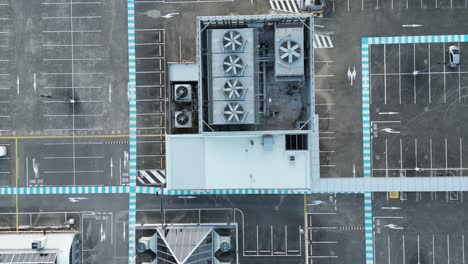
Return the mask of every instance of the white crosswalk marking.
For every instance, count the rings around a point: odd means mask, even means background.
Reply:
[[[302,0],[270,0],[269,2],[272,9],[276,11],[281,11],[291,13],[299,13],[300,7],[301,6],[300,3]]]
[[[333,48],[333,44],[330,36],[320,35],[316,35],[315,33],[314,38],[314,48]]]

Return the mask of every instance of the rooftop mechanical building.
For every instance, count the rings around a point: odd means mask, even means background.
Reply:
[[[219,189],[311,189],[311,179],[319,174],[318,118],[315,112],[313,75],[313,16],[309,14],[297,15],[236,16],[222,17],[197,17],[197,63],[169,64],[170,109],[171,115],[166,143],[166,166],[167,188],[196,190]]]

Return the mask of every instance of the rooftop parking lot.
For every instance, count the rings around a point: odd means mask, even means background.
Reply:
[[[430,193],[401,193],[399,199],[389,199],[387,193],[374,193],[373,206],[373,219],[375,238],[375,263],[465,263],[468,250],[465,240],[466,232],[465,228],[467,219],[463,212],[467,209],[463,197],[467,193],[455,192],[438,193],[432,192]]]
[[[371,119],[372,135],[372,161],[374,177],[431,176],[467,176],[467,170],[464,164],[468,164],[466,153],[467,148],[465,134],[465,123],[459,121],[466,119],[467,115],[468,92],[467,87],[468,80],[467,63],[465,59],[464,50],[468,48],[468,44],[463,42],[438,43],[394,44],[371,45],[370,50]],[[455,68],[449,67],[448,48],[453,45],[459,47],[461,62],[459,66]]]
[[[2,120],[0,127],[1,135],[105,134],[128,133],[128,106],[126,93],[127,75],[125,1],[65,1],[61,0],[27,1],[0,1],[1,34],[0,47],[0,59],[2,63],[0,67],[0,113]]]

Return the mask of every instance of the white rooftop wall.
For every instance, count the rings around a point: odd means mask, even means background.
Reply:
[[[167,167],[168,189],[230,189],[247,188],[272,189],[276,188],[287,189],[310,189],[310,155],[308,151],[286,151],[284,134],[273,134],[274,142],[272,150],[265,150],[262,144],[262,135],[256,134],[248,135],[232,135],[228,137],[220,136],[168,136],[167,146],[170,162]],[[295,155],[295,161],[288,160],[291,155]]]

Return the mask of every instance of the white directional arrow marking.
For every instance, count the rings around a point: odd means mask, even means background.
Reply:
[[[78,202],[82,200],[86,200],[89,198],[85,197],[68,197],[69,201],[73,203],[74,203]]]
[[[386,210],[397,210],[402,208],[399,207],[381,207],[381,209]]]
[[[311,201],[313,202],[307,205],[310,205],[314,206],[317,205],[323,204],[326,202],[319,200],[314,200],[316,201]]]
[[[163,16],[160,17],[167,18],[171,18],[177,15],[179,15],[179,13],[169,13]]]
[[[380,112],[377,114],[382,115],[395,115],[400,113],[398,112]]]
[[[126,223],[125,222],[121,223],[123,224],[123,239],[126,240]]]
[[[391,128],[384,128],[382,129],[381,130],[381,131],[393,134],[397,134],[401,132]]]
[[[404,27],[410,27],[415,28],[416,27],[420,27],[423,25],[417,24],[405,24],[401,26]]]
[[[100,238],[101,242],[105,241],[106,237],[106,235],[103,229],[103,223],[101,222],[100,234]]]
[[[127,167],[127,165],[129,157],[129,153],[126,151],[124,151],[124,161],[123,166],[125,170]]]
[[[113,178],[113,167],[114,167],[113,163],[113,159],[111,157],[110,160],[110,168],[111,172],[110,173],[110,177]]]
[[[388,224],[384,226],[387,227],[391,229],[399,230],[403,230],[404,228],[400,226],[398,226],[394,224]]]
[[[39,173],[39,163],[38,161],[37,163],[35,158],[32,159],[33,171],[35,175],[35,178],[38,178],[39,176],[38,171]]]
[[[357,72],[356,74],[356,71],[355,66],[353,66],[353,70],[351,71],[350,67],[348,67],[347,75],[349,80],[350,80],[351,86],[353,86],[353,81],[355,80]]]
[[[195,196],[178,196],[179,199],[194,199],[198,197]]]
[[[108,99],[110,103],[112,99],[111,100],[112,95],[111,97],[112,93],[112,87],[111,83],[109,83],[108,91],[109,97]]]

